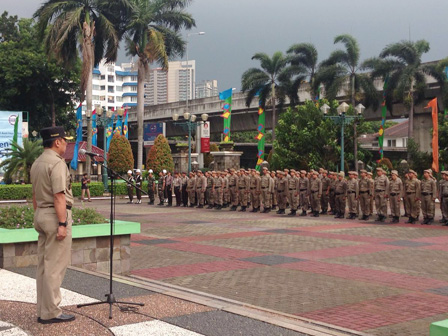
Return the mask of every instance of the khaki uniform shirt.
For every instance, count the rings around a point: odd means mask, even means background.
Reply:
[[[421,191],[422,195],[425,194],[432,194],[432,198],[436,198],[437,194],[437,190],[436,183],[432,178],[427,179],[427,181],[424,177],[421,181],[420,185],[421,187]]]
[[[352,193],[354,192],[356,197],[358,197],[359,193],[359,187],[358,180],[355,178],[351,179],[350,178],[347,182],[347,192]]]
[[[403,197],[403,190],[404,192],[402,180],[398,177],[397,178],[394,182],[394,180],[390,180],[388,194],[395,194],[399,197]]]
[[[421,192],[420,185],[420,181],[417,179],[409,179],[405,185],[405,190],[406,194],[410,194],[414,193],[416,194],[416,198],[420,198]]]
[[[369,195],[373,195],[373,185],[372,181],[368,178],[367,177],[365,178],[361,178],[358,183],[359,191],[360,192],[366,193],[366,191]]]
[[[346,198],[347,194],[347,180],[345,179],[341,179],[343,180],[337,180],[335,186],[335,194],[340,195],[344,195]]]
[[[322,191],[325,193],[330,190],[329,189],[329,188],[332,181],[327,175],[326,177],[322,177],[321,182],[322,180]]]
[[[33,191],[38,208],[54,207],[54,195],[63,192],[65,195],[67,205],[72,206],[74,202],[72,191],[72,179],[64,159],[52,149],[46,148],[42,154],[36,159],[31,168],[31,180]]]
[[[196,184],[196,177],[191,177],[193,178],[189,178],[187,182],[187,190],[191,191],[195,190]]]
[[[374,181],[374,191],[377,192],[385,191],[387,195],[387,193],[389,189],[389,182],[388,178],[384,175],[380,176],[377,176]]]
[[[277,192],[283,192],[287,190],[288,188],[288,180],[285,178],[281,178],[277,179],[277,181],[278,185],[277,186]]]
[[[321,179],[317,178],[315,179],[311,179],[310,184],[310,190],[312,193],[316,193],[316,191],[318,195],[321,195],[322,193],[322,183]]]
[[[308,195],[310,192],[310,186],[309,179],[307,177],[301,178],[303,177],[299,178],[299,191],[303,192],[306,191]]]
[[[235,174],[231,174],[228,179],[229,179],[229,187],[234,187],[238,185],[238,176]]]

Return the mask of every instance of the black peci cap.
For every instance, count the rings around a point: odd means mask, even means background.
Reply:
[[[49,127],[41,129],[40,133],[43,140],[49,140],[59,138],[63,138],[67,140],[71,140],[74,138],[71,136],[67,136],[65,132],[64,127],[60,126],[57,126],[53,127]]]

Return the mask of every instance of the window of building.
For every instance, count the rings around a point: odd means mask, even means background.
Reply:
[[[98,74],[93,74],[93,80],[100,80],[100,77],[102,77]]]
[[[116,76],[116,81],[118,82],[122,82],[123,80],[123,76]]]
[[[115,103],[114,96],[108,96],[108,103],[114,103],[114,101]]]
[[[131,92],[137,92],[137,86],[131,86]]]
[[[114,81],[114,76],[112,75],[108,75],[108,82],[109,82],[113,83]]]
[[[392,140],[387,140],[387,146],[390,147],[396,147],[396,140],[394,139]]]
[[[408,138],[403,138],[402,144],[403,142],[403,147],[407,147],[408,145]]]
[[[103,85],[101,87],[100,85],[100,90],[104,91],[106,87]]]
[[[132,96],[131,98],[131,102],[137,102],[137,97]]]
[[[110,93],[114,93],[114,86],[108,86],[108,92]]]
[[[117,92],[122,92],[123,90],[122,86],[117,86],[116,89]]]
[[[100,86],[98,85],[93,85],[92,88],[94,90],[100,90]]]
[[[131,82],[136,82],[137,80],[137,76],[131,76]]]
[[[101,75],[100,79],[103,80],[105,80],[105,75]]]
[[[372,147],[379,147],[379,143],[377,142],[372,142]]]
[[[105,98],[107,97],[103,96],[98,97],[101,98],[98,100],[102,101],[105,101],[107,99]]]
[[[124,99],[120,96],[117,96],[116,98],[116,102],[122,102],[123,100]]]
[[[92,100],[100,100],[100,96],[98,95],[92,95]]]

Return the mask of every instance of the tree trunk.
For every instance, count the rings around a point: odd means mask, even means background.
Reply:
[[[143,146],[144,144],[143,139],[144,105],[144,84],[147,73],[147,68],[146,61],[139,56],[138,65],[138,72],[137,95],[137,122],[138,128],[137,132],[138,136],[138,144],[137,165],[137,169],[142,169],[143,161]]]
[[[86,110],[92,112],[92,87],[93,69],[94,57],[93,38],[95,30],[94,22],[91,23],[91,25],[87,22],[83,22],[83,44],[82,48],[83,62],[81,84],[82,82],[82,87],[85,87]],[[86,118],[87,122],[87,151],[91,152],[92,148],[92,122],[91,118]],[[91,172],[91,160],[90,156],[86,156],[86,172],[89,179]]]
[[[272,153],[274,153],[274,149],[275,135],[276,117],[276,101],[275,97],[276,93],[275,87],[275,83],[272,83],[271,88],[272,109]]]
[[[409,139],[413,139],[414,121],[414,79],[411,83],[410,93],[411,102],[410,100],[409,120],[408,136],[408,140],[407,147],[408,145],[407,156],[407,160],[409,164],[411,162],[411,158],[409,148]]]

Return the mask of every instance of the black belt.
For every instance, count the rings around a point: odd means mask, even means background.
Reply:
[[[395,196],[399,194],[398,193],[390,193],[391,196]]]
[[[343,195],[345,193],[335,193],[335,195]]]
[[[356,191],[349,191],[346,193],[351,194],[356,193]]]
[[[448,197],[448,194],[443,194],[442,197]]]
[[[230,187],[235,187],[237,185],[230,185]]]
[[[294,188],[290,189],[292,188],[288,189],[291,190],[297,190]]]
[[[239,189],[247,189],[244,187],[239,187]]]
[[[72,208],[72,205],[66,205],[66,209],[69,210],[73,209]]]
[[[415,194],[415,192],[406,192],[408,195],[413,194]]]
[[[213,187],[206,187],[206,189],[211,189]]]
[[[370,191],[359,191],[360,194],[368,193]]]
[[[256,187],[252,187],[250,188],[251,190],[256,189]]]
[[[307,191],[307,189],[300,189],[300,191]]]
[[[385,190],[375,190],[375,192],[385,192]]]
[[[265,189],[269,187],[261,187],[261,189]]]
[[[317,193],[319,191],[311,191],[311,193]]]
[[[428,193],[422,192],[421,194],[425,196],[432,195],[430,196],[434,195],[432,193]]]

